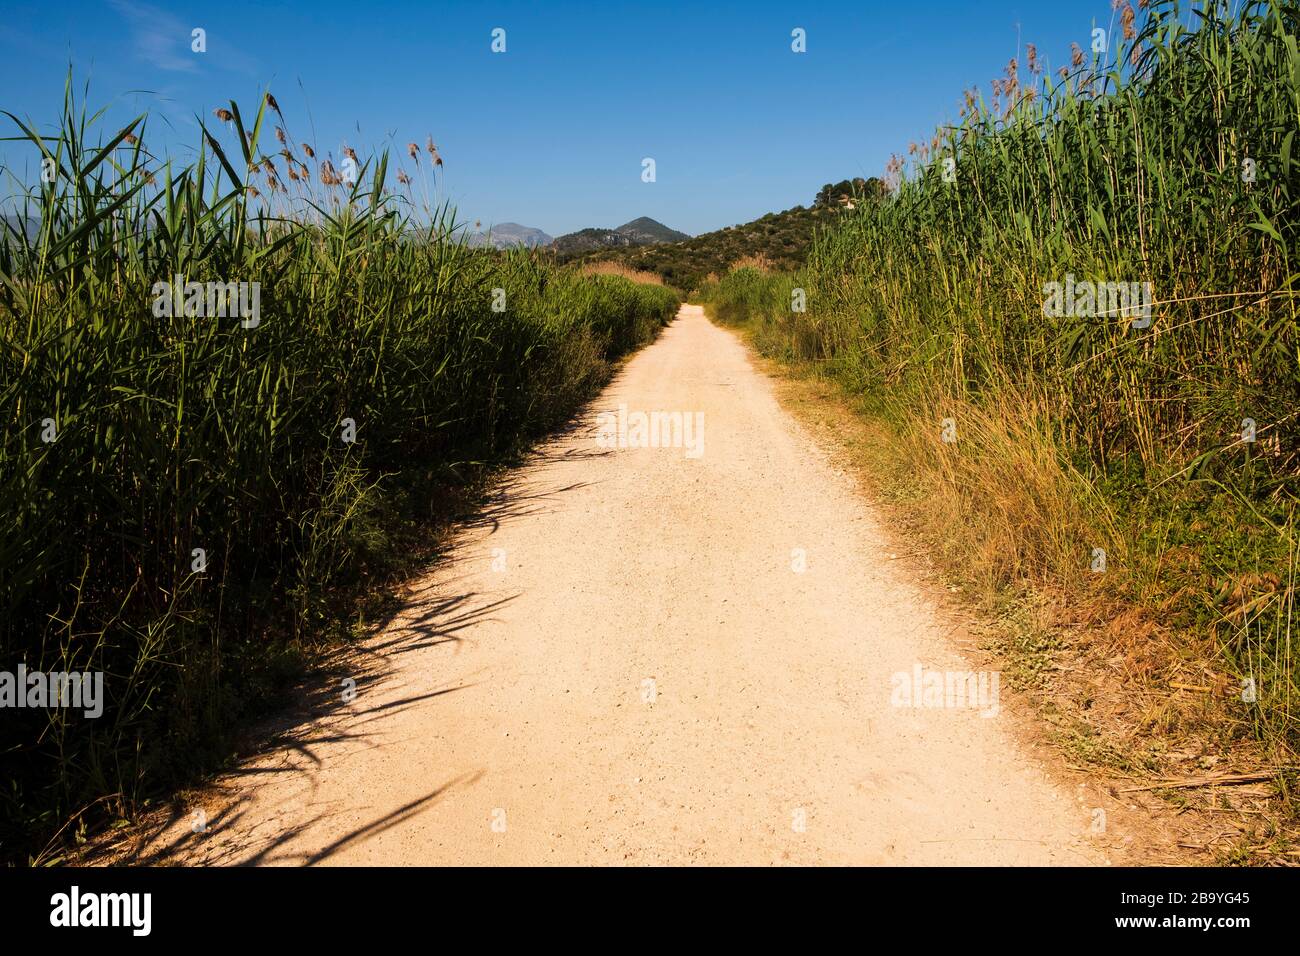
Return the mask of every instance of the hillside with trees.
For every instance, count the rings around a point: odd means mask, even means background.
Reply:
[[[806,261],[816,230],[834,225],[843,214],[857,208],[858,204],[885,195],[884,183],[874,177],[868,180],[859,178],[825,185],[816,193],[812,206],[798,206],[779,212],[769,213],[751,222],[727,227],[677,242],[595,249],[588,247],[575,251],[557,248],[557,258],[560,262],[579,260],[585,263],[614,262],[631,269],[657,274],[669,285],[686,290],[694,289],[710,275],[720,275],[741,258],[752,257],[778,270],[788,271],[798,268]]]

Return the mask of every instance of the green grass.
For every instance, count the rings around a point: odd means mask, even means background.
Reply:
[[[12,859],[57,857],[64,826],[127,816],[141,803],[220,761],[235,721],[260,707],[314,651],[345,632],[335,595],[383,565],[397,515],[390,495],[423,475],[427,494],[453,485],[561,423],[606,382],[616,359],[650,340],[677,309],[676,293],[610,276],[585,277],[526,254],[471,250],[453,240],[446,210],[419,211],[388,187],[386,154],[365,161],[351,189],[270,129],[277,118],[264,100],[247,128],[234,102],[229,122],[204,131],[196,162],[182,169],[150,153],[146,116],[105,137],[69,92],[59,129],[45,136],[13,116],[16,137],[48,159],[58,175],[32,189],[22,212],[40,225],[33,235],[11,225],[0,243],[0,592],[0,669],[104,671],[108,707],[97,721],[59,708],[7,712],[0,746],[6,769],[0,799],[0,853]],[[260,282],[260,325],[247,329],[235,318],[155,317],[152,285],[177,274],[195,281]],[[297,171],[289,188],[268,163]],[[206,551],[206,571],[195,573],[193,552]],[[343,441],[345,418],[355,422],[355,442]]]
[[[1009,70],[992,102],[970,93],[961,123],[942,129],[908,161],[892,160],[893,194],[844,216],[840,226],[819,235],[804,269],[784,275],[737,269],[700,292],[716,318],[750,326],[764,353],[812,366],[839,382],[888,428],[893,452],[923,495],[947,561],[992,593],[1034,584],[1063,589],[1082,604],[1138,606],[1170,649],[1171,667],[1206,665],[1225,679],[1217,692],[1226,713],[1281,764],[1293,763],[1300,738],[1300,683],[1292,648],[1300,458],[1296,248],[1300,176],[1294,142],[1300,113],[1300,9],[1293,3],[1244,3],[1229,17],[1220,6],[1154,2],[1136,17],[1128,37],[1117,22],[1107,56],[1082,56],[1061,74]],[[1156,299],[1149,328],[1120,316],[1048,318],[1043,311],[1047,284],[1068,276],[1096,281],[1150,282]],[[1094,546],[1109,553],[1105,575],[1088,573]],[[1258,703],[1240,700],[1240,680],[1256,680]],[[1241,440],[1245,418],[1257,421],[1257,442]],[[941,423],[951,418],[958,441],[942,443]],[[807,311],[792,310],[793,290],[805,291]],[[1246,158],[1253,162],[1255,181],[1243,178]]]

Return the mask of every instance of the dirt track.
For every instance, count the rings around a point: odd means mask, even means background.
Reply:
[[[628,863],[1073,864],[1107,862],[1088,838],[1090,814],[1071,790],[1050,781],[1007,715],[1008,686],[973,707],[897,707],[896,673],[970,671],[925,592],[893,561],[871,507],[783,409],[737,339],[688,305],[659,341],[632,359],[577,429],[551,442],[507,484],[497,505],[457,536],[450,558],[413,586],[407,606],[368,646],[353,701],[330,689],[330,710],[206,799],[207,833],[195,834],[187,816],[157,834],[144,856],[173,863],[490,864]],[[685,448],[601,448],[596,414],[637,411],[703,412],[702,455]]]

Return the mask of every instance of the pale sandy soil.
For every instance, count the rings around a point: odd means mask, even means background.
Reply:
[[[411,587],[407,606],[373,638],[359,659],[355,700],[332,686],[325,710],[194,804],[207,815],[208,832],[195,834],[188,815],[155,832],[138,859],[168,863],[493,864],[647,863],[752,864],[1092,864],[1112,862],[1123,836],[1091,837],[1088,801],[1023,731],[1005,681],[995,717],[962,707],[916,708],[890,705],[896,672],[969,670],[944,613],[900,564],[888,560],[885,532],[871,505],[785,410],[738,340],[688,305],[658,341],[633,358],[572,431],[549,443],[508,481],[496,506],[457,534],[450,557]],[[596,414],[623,404],[630,410],[704,413],[703,455],[693,459],[681,448],[603,449],[596,442]]]

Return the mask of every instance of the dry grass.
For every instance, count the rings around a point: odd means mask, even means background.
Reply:
[[[1022,584],[1069,581],[1085,587],[1095,575],[1089,570],[1094,547],[1104,549],[1111,560],[1108,573],[1115,574],[1120,539],[1106,510],[1089,492],[1086,482],[1063,461],[1052,438],[1049,406],[1042,398],[1008,388],[980,406],[944,393],[927,396],[917,408],[935,411],[896,419],[902,422],[898,452],[927,490],[924,513],[931,537],[945,542],[949,562],[965,567],[964,577],[987,598]],[[944,442],[944,423],[950,422],[952,442]]]
[[[957,443],[943,443],[938,420],[926,415],[901,422],[888,420],[812,363],[768,363],[764,366],[783,380],[782,400],[814,433],[841,449],[843,462],[885,513],[896,558],[933,587],[940,602],[954,611],[981,650],[1035,706],[1041,732],[1071,770],[1089,767],[1099,789],[1231,772],[1267,771],[1281,761],[1262,741],[1243,740],[1234,706],[1238,685],[1219,661],[1213,644],[1170,625],[1157,608],[1136,606],[1124,599],[1125,554],[1109,550],[1106,574],[1090,571],[1092,542],[1116,542],[1115,519],[1088,481],[1054,453],[1039,399],[1003,395],[997,416],[936,395],[934,404],[958,423]],[[1252,787],[1220,787],[1127,794],[1122,799],[1154,826],[1147,862],[1284,863],[1296,828],[1285,793],[1278,800],[1277,781]],[[1162,826],[1171,822],[1170,807],[1178,809],[1174,831],[1184,849],[1172,851]],[[758,345],[752,325],[747,336]]]
[[[655,285],[661,286],[664,284],[660,276],[655,273],[633,269],[616,262],[608,261],[603,261],[584,264],[579,271],[584,275],[607,275],[618,276],[640,284]]]
[[[731,270],[752,269],[765,274],[773,271],[772,261],[765,255],[759,253],[744,256],[734,261],[731,265]]]
[[[1190,654],[1186,636],[1151,611],[1119,602],[1111,590],[1112,574],[1076,574],[1073,590],[1050,581],[989,595],[983,557],[1017,534],[1013,518],[1022,501],[1016,489],[1024,483],[1049,498],[1058,490],[1088,493],[1072,469],[1045,456],[1002,455],[1011,436],[1041,433],[1040,404],[1023,398],[1005,416],[1018,425],[991,425],[964,416],[962,406],[948,406],[961,417],[957,447],[943,444],[926,422],[904,435],[816,365],[759,359],[764,369],[778,378],[781,400],[883,511],[888,538],[884,557],[916,575],[970,643],[958,642],[972,658],[999,670],[1036,710],[1039,720],[1019,728],[1058,752],[1066,772],[1087,771],[1086,785],[1101,805],[1117,790],[1160,779],[1187,779],[1272,766],[1268,753],[1225,740],[1233,731],[1225,703],[1236,685],[1213,663],[1213,647],[1197,645]],[[1295,825],[1271,784],[1122,793],[1114,812],[1129,815],[1126,824],[1142,837],[1127,865],[1285,863]],[[948,485],[960,474],[949,461],[965,441],[964,451],[983,459],[982,495],[958,494]],[[1089,540],[1108,519],[1067,504],[1051,510],[1082,539]],[[1034,548],[1022,541],[1013,545],[1023,572],[1042,562],[1029,554],[1053,554],[1056,540],[1048,535]],[[746,336],[758,346],[752,326]]]

